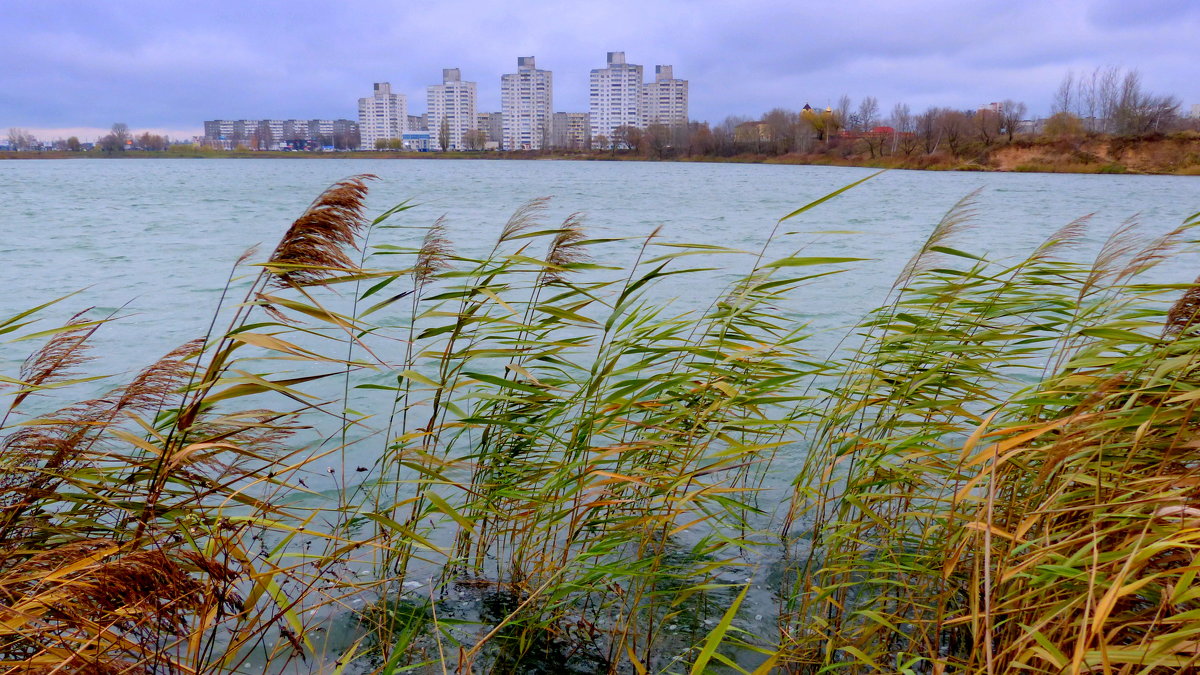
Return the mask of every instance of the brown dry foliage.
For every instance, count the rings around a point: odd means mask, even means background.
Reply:
[[[1200,316],[1200,277],[1193,284],[1172,306],[1168,313],[1164,329],[1164,336],[1179,336],[1192,327]]]
[[[338,272],[352,271],[358,269],[346,251],[357,248],[358,236],[368,223],[364,213],[367,190],[366,181],[376,179],[375,175],[363,174],[337,182],[320,195],[290,227],[270,257],[269,264],[277,266],[275,285],[283,287],[316,283]]]
[[[207,573],[202,582],[174,553],[156,547],[127,551],[112,539],[83,539],[42,551],[0,573],[0,604],[6,625],[0,647],[5,660],[25,660],[18,673],[52,672],[40,665],[54,660],[54,672],[83,673],[134,673],[173,672],[177,669],[164,651],[164,638],[185,636],[193,629],[193,617],[215,602],[229,604],[227,591],[214,587],[238,575],[222,563],[190,552],[183,555],[187,562]]]

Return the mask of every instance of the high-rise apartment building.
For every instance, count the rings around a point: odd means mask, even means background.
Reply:
[[[553,116],[551,143],[552,147],[564,149],[587,149],[591,147],[591,138],[590,117],[588,113],[556,112]]]
[[[389,82],[374,83],[373,96],[359,99],[359,130],[362,149],[371,150],[375,149],[377,140],[386,140],[401,139],[406,128],[407,120],[407,97],[403,94],[392,94]]]
[[[209,120],[203,122],[204,132],[203,143],[211,148],[234,149],[240,146],[255,150],[278,150],[282,149],[311,150],[330,148],[341,150],[360,148],[359,124],[347,119],[280,120],[243,120]]]
[[[688,122],[688,81],[674,78],[672,65],[657,65],[655,69],[655,81],[643,84],[643,107],[646,125],[657,124],[669,126],[685,126]]]
[[[439,85],[432,85],[427,88],[427,127],[436,149],[445,150],[464,150],[463,134],[476,128],[476,118],[477,98],[475,82],[462,81],[460,69],[456,68],[443,69],[443,82]]]
[[[589,108],[592,142],[600,142],[601,135],[611,143],[618,128],[628,126],[641,128],[646,125],[643,95],[643,66],[627,63],[624,52],[607,52],[607,68],[590,70]]]
[[[502,112],[477,113],[477,129],[484,132],[484,139],[487,144],[495,144],[488,147],[497,148],[502,146],[504,133],[503,126],[503,116]]]
[[[501,76],[501,95],[504,150],[537,150],[549,145],[552,120],[552,72],[537,69],[534,56],[518,57],[518,72]]]

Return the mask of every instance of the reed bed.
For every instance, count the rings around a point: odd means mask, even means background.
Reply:
[[[8,404],[0,425],[0,668],[16,673],[458,672],[463,673],[1184,672],[1200,661],[1196,554],[1200,509],[1196,470],[1200,286],[1144,283],[1145,272],[1166,257],[1194,253],[1196,216],[1163,237],[1147,240],[1132,223],[1113,234],[1094,261],[1072,260],[1087,220],[1068,224],[1022,261],[995,261],[961,249],[974,212],[969,196],[938,223],[879,307],[868,312],[833,355],[814,354],[807,330],[783,312],[823,276],[854,273],[856,260],[793,250],[773,231],[758,252],[671,243],[650,232],[630,265],[604,265],[612,240],[589,238],[582,216],[548,224],[546,200],[530,201],[503,224],[486,255],[459,255],[438,220],[411,249],[387,241],[408,202],[369,219],[364,208],[370,175],[336,183],[311,204],[262,263],[238,260],[208,334],[173,350],[119,388],[54,410],[44,403],[97,385],[86,372],[89,338],[110,319],[84,312],[54,330],[32,325],[51,303],[0,321],[0,336],[43,342],[19,372],[0,379]],[[706,310],[677,310],[655,291],[668,276],[707,278],[693,262],[716,252],[742,266],[733,284],[711,289]],[[780,223],[833,198],[857,182],[787,215]]]

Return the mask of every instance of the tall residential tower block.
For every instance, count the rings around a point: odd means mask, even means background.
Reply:
[[[374,83],[373,96],[359,99],[358,104],[360,147],[365,150],[375,150],[377,141],[400,140],[406,128],[408,118],[407,109],[407,97],[403,94],[392,94],[389,82]]]
[[[611,143],[614,139],[618,128],[625,126],[642,128],[646,125],[642,88],[643,66],[627,63],[624,52],[607,52],[607,68],[590,70],[589,108],[592,142],[600,142],[601,135]]]
[[[552,119],[553,87],[552,72],[536,68],[535,57],[518,57],[518,72],[501,75],[501,100],[503,132],[503,147],[507,150],[537,150],[548,146],[550,142]]]
[[[668,126],[685,126],[688,122],[688,81],[674,78],[672,65],[657,65],[655,69],[655,81],[645,83],[643,90],[643,107],[647,126],[658,124]]]
[[[434,148],[445,150],[465,150],[463,138],[465,133],[476,128],[477,106],[476,82],[462,81],[460,69],[456,68],[443,69],[443,82],[439,85],[432,85],[427,88],[427,125]]]

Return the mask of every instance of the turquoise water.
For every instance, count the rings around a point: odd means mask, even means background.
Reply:
[[[86,307],[119,310],[125,318],[101,332],[98,345],[106,373],[127,370],[204,331],[233,261],[253,243],[269,248],[315,195],[334,180],[358,173],[378,174],[370,199],[372,213],[409,198],[422,204],[392,222],[421,228],[444,215],[459,251],[488,248],[511,211],[531,197],[553,197],[547,220],[554,222],[581,211],[593,236],[640,237],[661,225],[663,240],[716,244],[757,251],[778,218],[833,190],[873,172],[867,169],[793,166],[619,162],[299,159],[295,160],[152,160],[0,161],[0,265],[4,291],[0,296],[0,317],[73,291],[86,289],[63,305],[58,317]],[[821,328],[836,328],[852,321],[882,296],[896,274],[945,211],[967,194],[979,188],[977,226],[959,247],[1006,257],[1028,251],[1054,230],[1081,215],[1096,213],[1087,247],[1094,247],[1125,219],[1135,216],[1152,232],[1166,231],[1200,208],[1200,180],[1192,177],[1102,176],[891,171],[785,224],[783,231],[853,230],[856,234],[793,234],[777,239],[773,252],[781,256],[803,246],[807,254],[870,257],[853,275],[802,298],[798,312]],[[393,229],[377,234],[374,243],[410,244],[420,238],[420,230]],[[1191,280],[1197,273],[1195,261],[1174,261],[1164,272],[1179,281]],[[10,372],[23,347],[0,347],[0,372]],[[611,245],[599,254],[608,262],[629,255],[637,244]],[[698,293],[694,285],[663,289],[685,305]],[[711,283],[718,288],[724,277],[715,273]]]
[[[359,173],[376,174],[368,205],[372,215],[406,199],[420,205],[388,221],[400,227],[374,231],[371,244],[417,245],[425,227],[443,215],[456,248],[462,253],[487,252],[511,211],[531,198],[552,197],[546,221],[554,224],[579,211],[591,236],[629,238],[592,249],[597,262],[619,265],[632,259],[647,234],[661,226],[661,241],[709,243],[757,253],[779,218],[812,201],[874,172],[858,168],[675,163],[429,160],[173,160],[0,161],[0,260],[0,319],[76,290],[38,325],[46,328],[82,309],[120,317],[97,333],[91,373],[121,375],[143,367],[177,345],[206,333],[233,262],[250,246],[261,243],[260,261],[313,197],[335,180]],[[847,272],[801,289],[781,311],[817,334],[808,347],[818,356],[831,349],[854,321],[883,300],[894,278],[944,213],[965,196],[978,189],[975,226],[951,246],[1003,258],[1026,254],[1056,229],[1082,215],[1096,214],[1078,256],[1084,257],[1127,219],[1135,216],[1151,234],[1168,231],[1200,208],[1200,179],[1190,177],[1096,176],[891,171],[782,224],[767,256],[802,254],[867,258]],[[749,255],[708,260],[690,258],[679,265],[721,267],[720,271],[666,278],[654,292],[674,301],[680,311],[704,309],[752,260]],[[0,374],[14,374],[35,343],[0,343]],[[1188,282],[1198,273],[1197,260],[1179,258],[1155,272],[1160,280]],[[361,411],[390,406],[361,391],[351,403]],[[405,262],[386,257],[378,265],[405,266]],[[337,399],[341,388],[331,384],[325,398]],[[372,457],[350,457],[369,465]]]

